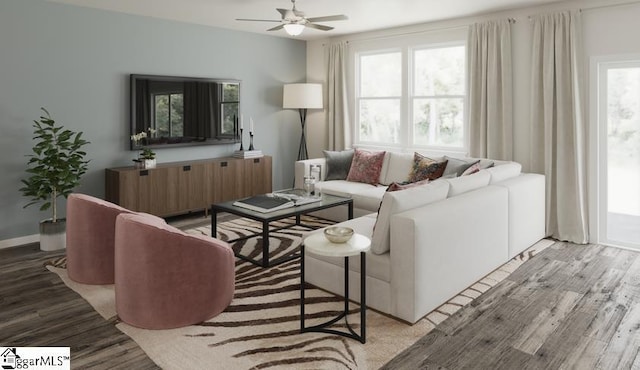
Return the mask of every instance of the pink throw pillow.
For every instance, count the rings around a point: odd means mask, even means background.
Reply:
[[[347,181],[367,183],[373,185],[378,184],[381,171],[386,151],[376,152],[372,152],[356,149],[353,158],[349,172],[347,177]]]
[[[416,182],[410,183],[400,183],[394,182],[389,185],[386,191],[389,192],[398,191],[403,190],[422,185],[424,185],[428,184],[431,180],[427,179]]]

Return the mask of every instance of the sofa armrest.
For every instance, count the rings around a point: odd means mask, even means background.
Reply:
[[[391,314],[409,322],[414,323],[431,311],[447,301],[507,261],[508,249],[508,192],[504,187],[488,186],[484,188],[394,215],[391,219]]]
[[[315,158],[311,159],[296,161],[294,169],[295,173],[294,187],[299,189],[303,188],[303,181],[304,177],[309,175],[311,165],[321,165],[321,179],[316,180],[321,181],[325,178],[326,170],[326,162],[325,158]]]

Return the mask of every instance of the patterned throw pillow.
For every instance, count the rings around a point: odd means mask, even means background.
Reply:
[[[441,177],[444,172],[448,162],[446,159],[440,162],[430,158],[424,156],[416,152],[414,155],[414,161],[413,165],[412,170],[409,176],[409,182],[416,182],[427,179],[434,180]]]
[[[325,180],[344,180],[347,178],[351,165],[354,154],[353,148],[348,150],[340,151],[333,151],[323,150],[326,161],[327,166]]]
[[[352,163],[347,177],[347,181],[367,183],[374,185],[378,184],[381,170],[386,151],[376,152],[372,152],[356,149],[354,155]]]
[[[388,187],[386,191],[389,192],[404,190],[414,187],[428,184],[431,180],[427,179],[412,183],[406,182],[399,183],[395,182],[391,183]]]
[[[460,176],[465,176],[473,174],[480,171],[480,163],[479,161],[466,168],[464,172],[462,172]]]

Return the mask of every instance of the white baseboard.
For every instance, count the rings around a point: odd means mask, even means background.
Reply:
[[[39,242],[39,234],[32,234],[34,235],[29,235],[12,239],[0,240],[0,249],[10,248],[23,245],[35,243]]]

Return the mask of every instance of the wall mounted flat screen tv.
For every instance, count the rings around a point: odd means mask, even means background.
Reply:
[[[132,136],[145,131],[148,136],[137,142],[131,139],[131,150],[137,150],[142,147],[159,148],[198,145],[212,145],[231,144],[239,142],[238,121],[240,109],[240,81],[232,79],[217,79],[163,76],[130,74],[131,116],[130,131]]]

